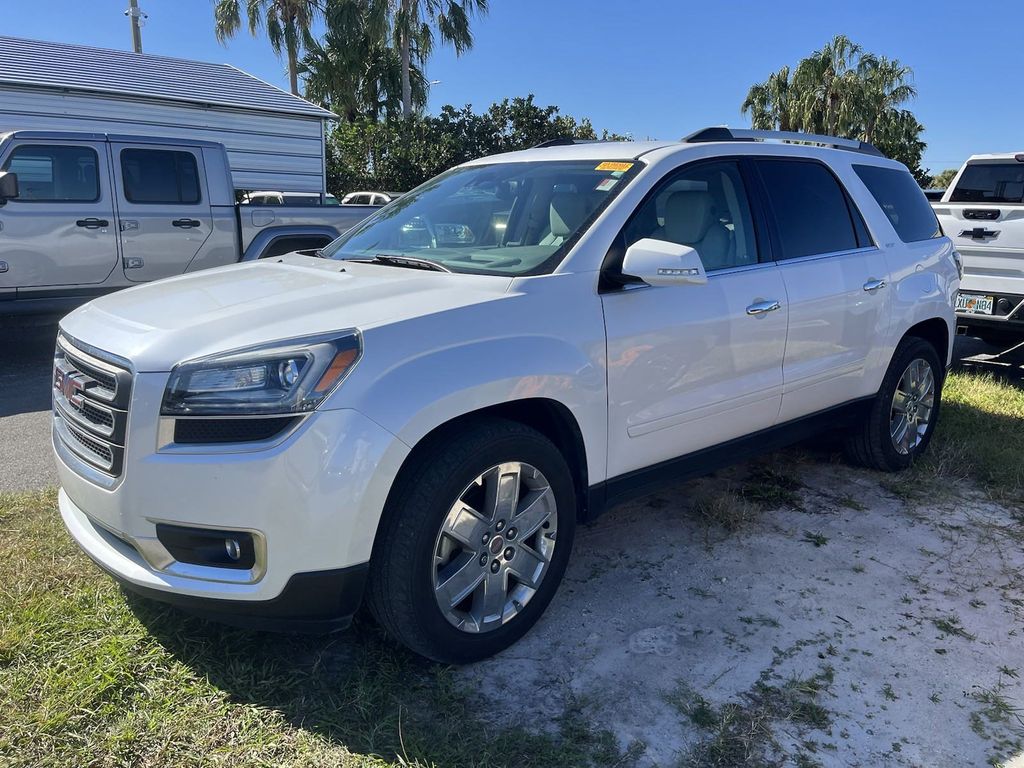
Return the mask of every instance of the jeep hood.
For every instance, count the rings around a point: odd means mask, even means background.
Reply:
[[[75,339],[100,350],[128,359],[139,372],[167,371],[184,360],[264,343],[353,328],[360,330],[505,297],[512,278],[445,273],[379,265],[328,260],[298,255],[209,270],[135,287],[99,298],[72,312],[61,321],[61,330]]]

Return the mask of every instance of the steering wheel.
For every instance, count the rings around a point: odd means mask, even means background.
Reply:
[[[421,222],[429,237],[430,243],[430,248],[435,249],[437,248],[437,242],[436,231],[432,223],[426,215],[422,214],[418,214],[410,220],[410,223],[418,219]]]

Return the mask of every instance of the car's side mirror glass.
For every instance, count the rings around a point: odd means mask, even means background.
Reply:
[[[630,245],[625,252],[622,268],[622,273],[640,280],[649,285],[656,286],[691,284],[699,285],[707,282],[705,270],[697,251],[690,246],[649,238],[644,238]]]
[[[9,172],[4,172],[0,171],[0,204],[4,204],[7,200],[19,197],[19,187],[17,174]]]

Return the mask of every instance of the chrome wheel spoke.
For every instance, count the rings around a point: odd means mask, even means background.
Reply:
[[[548,486],[538,491],[532,492],[524,499],[524,504],[520,510],[511,520],[518,531],[518,538],[525,539],[535,532],[554,514],[555,510],[553,493]]]
[[[520,482],[520,466],[516,464],[504,464],[494,468],[485,474],[487,506],[491,520],[503,519],[507,521],[515,511],[518,502]]]
[[[479,612],[474,608],[473,612],[476,616],[478,625],[482,628],[487,624],[496,622],[500,624],[503,618],[507,597],[506,574],[501,572],[489,575],[484,583],[484,587],[481,593]]]
[[[452,572],[437,583],[435,587],[435,593],[441,606],[446,605],[449,609],[460,604],[478,587],[485,577],[487,571],[480,567],[475,558],[466,557],[456,561],[456,565]]]
[[[510,569],[514,574],[516,579],[526,586],[535,589],[539,586],[540,580],[548,561],[529,546],[523,545],[517,549],[515,559],[510,565]]]

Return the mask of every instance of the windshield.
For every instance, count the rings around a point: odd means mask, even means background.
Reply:
[[[989,163],[967,164],[950,197],[950,202],[995,203],[1021,203],[1024,198],[1024,163]]]
[[[322,254],[326,258],[370,260],[379,257],[408,257],[437,263],[449,271],[510,275],[541,274],[553,270],[581,232],[638,171],[641,165],[633,161],[603,161],[590,160],[504,163],[457,168],[439,176],[399,198],[323,249]]]

